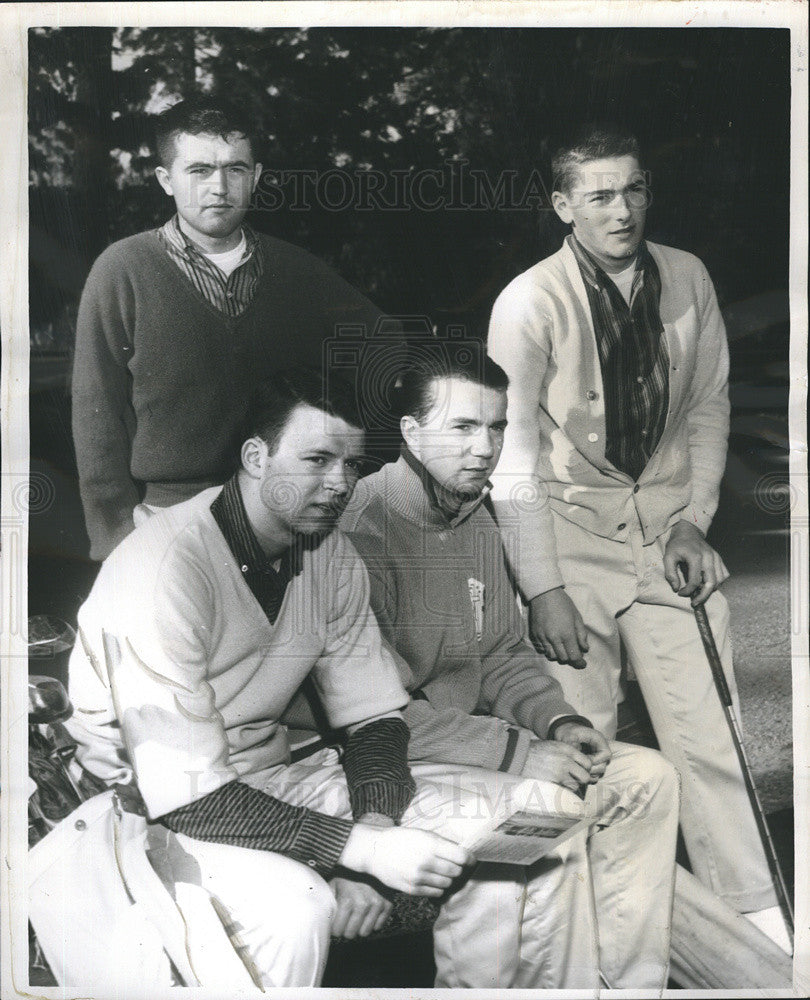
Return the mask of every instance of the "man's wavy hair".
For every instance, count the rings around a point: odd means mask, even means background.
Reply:
[[[252,120],[244,111],[218,98],[203,96],[196,96],[175,104],[157,116],[155,124],[155,141],[158,160],[164,168],[169,168],[176,154],[176,139],[181,134],[220,136],[227,141],[233,134],[248,139],[254,161],[259,161],[259,144]]]
[[[589,123],[570,136],[556,151],[552,158],[551,164],[553,181],[552,190],[569,194],[579,166],[589,161],[630,155],[636,157],[641,167],[641,155],[639,142],[634,134],[620,126],[612,123]]]
[[[257,436],[268,444],[270,453],[275,451],[291,415],[296,408],[302,405],[312,407],[332,416],[340,418],[354,427],[363,428],[353,387],[350,383],[331,373],[326,381],[320,370],[312,367],[296,366],[275,373],[257,385],[252,394],[238,432],[237,455],[245,441]]]
[[[396,395],[396,409],[399,416],[410,415],[421,424],[436,402],[436,381],[453,378],[474,383],[487,388],[503,392],[508,389],[509,379],[503,369],[487,355],[483,340],[469,338],[465,340],[438,341],[433,345],[420,345],[420,354],[402,375]]]

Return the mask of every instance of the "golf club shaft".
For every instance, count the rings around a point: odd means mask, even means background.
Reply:
[[[746,789],[754,814],[780,906],[791,933],[794,931],[794,917],[785,880],[776,853],[763,808],[754,783],[750,766],[743,746],[741,732],[735,715],[731,694],[720,659],[704,605],[698,605],[694,611],[699,632],[729,727],[740,764]]]

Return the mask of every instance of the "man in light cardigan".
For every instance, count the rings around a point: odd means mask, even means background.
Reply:
[[[705,537],[717,506],[729,432],[728,357],[724,326],[712,283],[702,262],[687,252],[643,241],[649,193],[635,137],[612,128],[590,127],[557,152],[553,162],[553,209],[573,229],[559,251],[515,278],[497,298],[490,321],[488,350],[510,377],[508,426],[492,496],[500,523],[518,530],[519,544],[512,568],[528,607],[530,633],[573,705],[610,736],[616,732],[622,646],[641,687],[662,752],[677,766],[682,778],[682,827],[693,870],[705,884],[789,950],[789,943],[727,725],[704,655],[692,608],[705,603],[732,692],[736,700],[726,602],[716,589],[729,573]]]

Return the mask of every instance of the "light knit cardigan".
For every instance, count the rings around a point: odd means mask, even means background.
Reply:
[[[681,518],[706,532],[716,509],[725,461],[729,424],[728,377],[729,361],[724,326],[712,283],[702,262],[687,252],[647,242],[661,275],[660,313],[669,354],[669,406],[666,425],[658,447],[636,483],[605,458],[604,394],[596,341],[585,287],[573,251],[567,246],[512,280],[496,301],[490,321],[488,351],[510,377],[507,431],[502,456],[493,480],[493,498],[500,525],[517,530],[521,546],[512,567],[526,600],[563,583],[557,563],[552,510],[599,536],[623,541],[633,524],[640,523],[645,545],[653,541]]]

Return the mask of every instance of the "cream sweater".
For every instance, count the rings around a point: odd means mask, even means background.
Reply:
[[[367,572],[350,542],[337,531],[304,553],[302,569],[291,581],[275,624],[271,625],[246,583],[209,509],[220,488],[216,486],[183,503],[159,512],[122,542],[105,562],[90,595],[79,613],[79,637],[70,660],[70,689],[76,712],[68,727],[79,742],[78,758],[90,771],[108,781],[128,781],[133,773],[152,818],[200,798],[235,778],[259,788],[272,769],[288,763],[287,729],[277,721],[310,671],[331,725],[336,728],[359,723],[403,707],[408,699],[390,654],[382,648],[379,630],[369,606]]]

